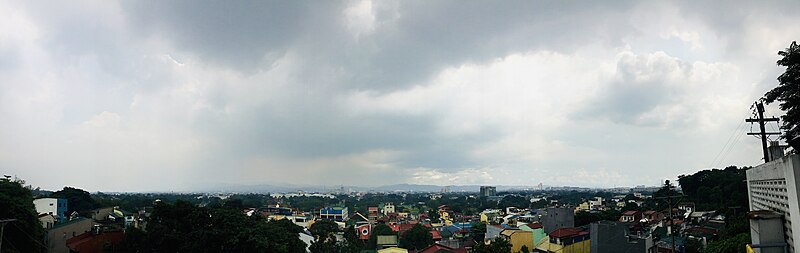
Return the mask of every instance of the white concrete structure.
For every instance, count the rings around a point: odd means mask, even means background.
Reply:
[[[40,198],[33,201],[35,207],[38,214],[47,214],[56,216],[60,221],[64,221],[66,217],[67,205],[67,199],[47,198]]]
[[[800,155],[791,155],[763,164],[751,169],[746,172],[750,211],[769,210],[783,214],[784,220],[783,228],[786,241],[790,248],[790,252],[795,252],[794,247],[794,242],[800,240],[800,200],[798,200],[798,194],[800,182]],[[793,231],[799,231],[795,234]]]
[[[386,215],[396,212],[395,207],[393,204],[394,203],[386,203],[384,206],[383,210],[383,214]]]

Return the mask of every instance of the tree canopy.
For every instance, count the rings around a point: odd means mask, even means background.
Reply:
[[[430,233],[430,229],[420,224],[415,224],[412,228],[408,230],[403,233],[400,239],[400,247],[408,249],[412,249],[419,250],[426,248],[434,243],[432,236]]]
[[[136,252],[304,252],[307,245],[298,238],[302,228],[285,219],[267,222],[264,218],[256,216],[249,217],[244,215],[238,210],[227,208],[218,208],[214,209],[196,206],[190,203],[178,200],[174,205],[166,203],[158,203],[150,217],[146,232],[138,231],[134,233],[127,233],[121,246],[129,246],[121,251]]]
[[[61,191],[53,192],[49,197],[56,198],[60,198],[67,199],[67,213],[68,215],[74,211],[76,211],[84,216],[88,216],[88,212],[94,209],[99,207],[98,203],[91,197],[90,193],[84,190],[76,188],[69,187],[65,187]]]
[[[396,233],[388,226],[384,224],[378,224],[374,227],[373,228],[369,238],[369,247],[373,249],[376,248],[377,240],[377,236],[380,235],[396,235]]]
[[[797,127],[800,123],[800,47],[794,40],[785,51],[779,51],[778,54],[784,58],[777,61],[778,66],[786,66],[786,71],[777,78],[779,85],[766,93],[763,100],[768,104],[778,100],[780,109],[786,111],[785,115],[781,117],[782,123],[781,127],[784,131],[781,137],[787,141],[791,141],[800,135],[800,128]]]
[[[39,220],[33,204],[33,199],[30,190],[22,186],[22,181],[12,181],[4,179],[0,179],[0,219],[17,219],[5,225],[4,237],[3,252],[44,252],[47,250],[44,246],[40,238],[44,238],[44,231]]]
[[[501,236],[497,236],[491,243],[487,245],[482,242],[476,244],[471,252],[478,253],[504,253],[511,252],[512,246],[510,242]]]

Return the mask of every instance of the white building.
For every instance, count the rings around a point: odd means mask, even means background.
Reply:
[[[800,178],[800,155],[791,155],[763,164],[751,169],[746,172],[750,211],[769,210],[777,212],[784,216],[784,233],[786,241],[790,248],[790,252],[795,252],[794,247],[794,242],[800,240],[800,203],[798,197]],[[758,233],[760,231],[752,231],[751,236]],[[797,235],[792,231],[798,231]]]
[[[59,221],[64,221],[66,217],[67,205],[67,199],[47,198],[40,198],[33,201],[35,207],[38,214],[46,214],[53,215],[57,217]]]
[[[383,214],[386,215],[396,212],[395,207],[393,204],[394,203],[386,203],[383,208]]]

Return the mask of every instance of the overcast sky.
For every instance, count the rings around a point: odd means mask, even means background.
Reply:
[[[565,185],[597,187],[655,185],[661,180],[707,168],[761,164],[760,141],[744,134],[751,126],[743,123],[752,102],[776,85],[778,52],[800,37],[800,1],[747,1],[718,3],[703,1],[502,1],[436,1],[301,1],[218,3],[207,1],[0,1],[0,173],[17,176],[45,189],[59,189],[66,185],[97,191],[147,191],[196,189],[217,184],[302,184],[371,186],[398,183],[450,185],[477,184],[512,185]],[[781,116],[774,104],[767,115]]]

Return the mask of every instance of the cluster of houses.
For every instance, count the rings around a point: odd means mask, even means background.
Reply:
[[[532,209],[509,207],[503,210],[497,209],[485,209],[477,215],[465,215],[454,212],[444,205],[436,207],[438,217],[431,219],[427,213],[418,214],[397,212],[394,204],[388,203],[368,208],[366,215],[359,212],[349,213],[347,207],[325,207],[313,215],[309,213],[288,215],[282,217],[294,218],[297,225],[309,227],[315,219],[325,219],[334,221],[343,229],[353,226],[362,240],[368,240],[373,228],[378,224],[385,224],[391,228],[396,234],[377,236],[377,252],[413,252],[415,251],[398,247],[398,242],[403,233],[417,224],[421,224],[429,229],[435,243],[428,248],[432,250],[423,252],[468,252],[476,243],[472,236],[472,227],[482,222],[486,228],[483,241],[478,243],[491,244],[500,236],[512,245],[511,252],[664,252],[683,251],[686,240],[696,240],[704,246],[716,239],[724,225],[725,216],[713,211],[696,211],[693,203],[681,203],[671,210],[623,211],[617,221],[599,221],[575,228],[575,215],[580,212],[596,212],[612,209],[620,210],[619,201],[607,201],[599,197],[588,200],[577,206],[561,206],[555,203],[549,207],[538,209]],[[270,218],[280,218],[282,216],[273,214]],[[301,215],[304,219],[295,219]],[[307,235],[309,244],[311,237]]]
[[[271,205],[255,208],[244,208],[241,213],[248,216],[258,215],[273,220],[287,219],[306,230],[298,236],[308,245],[312,244],[313,238],[307,230],[318,220],[330,220],[339,225],[340,229],[353,228],[361,240],[369,240],[375,227],[379,224],[387,225],[395,234],[376,236],[377,252],[468,252],[476,243],[491,244],[501,237],[511,244],[511,252],[661,252],[682,251],[687,240],[695,240],[705,245],[716,239],[724,224],[724,216],[712,211],[696,211],[693,203],[682,203],[672,210],[623,211],[617,221],[600,221],[577,227],[575,223],[576,214],[598,212],[611,209],[620,210],[629,202],[641,205],[641,199],[624,200],[616,196],[612,199],[592,198],[577,205],[562,205],[552,200],[548,207],[536,209],[510,207],[503,209],[488,209],[473,215],[465,215],[454,211],[445,205],[434,207],[435,212],[408,212],[392,203],[385,203],[367,208],[365,213],[350,210],[343,206],[332,206],[312,211],[303,211],[280,205]],[[41,198],[33,200],[42,225],[47,231],[46,244],[49,252],[102,252],[104,245],[114,245],[121,240],[126,227],[144,228],[146,217],[149,213],[147,209],[136,212],[127,212],[116,207],[109,207],[92,210],[90,215],[80,215],[76,212],[67,213],[69,202],[65,199]],[[399,242],[403,234],[418,224],[428,228],[434,243],[425,249],[416,251],[399,247]],[[474,226],[485,227],[482,240],[476,240]],[[546,200],[545,196],[535,196],[531,202]]]
[[[67,213],[69,203],[67,199],[53,198],[40,198],[33,201],[41,224],[47,233],[44,243],[47,252],[64,253],[101,253],[105,247],[117,245],[123,238],[124,229],[129,226],[136,227],[143,227],[147,210],[134,213],[124,211],[116,207],[108,207],[95,209],[90,212],[91,219],[84,217],[77,212]]]

